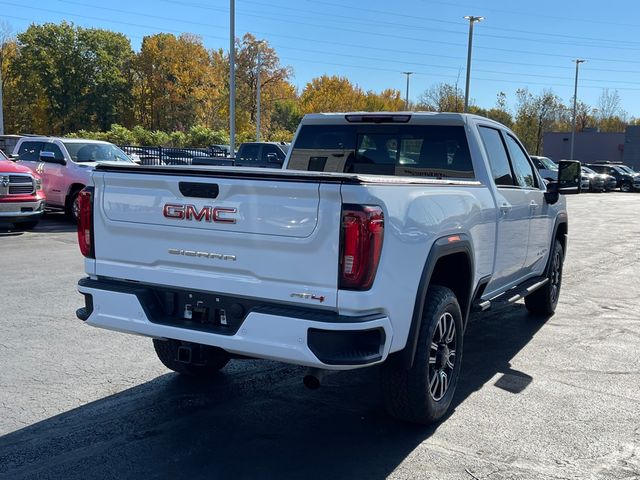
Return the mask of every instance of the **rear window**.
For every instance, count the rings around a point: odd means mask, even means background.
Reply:
[[[463,126],[419,125],[308,125],[302,127],[291,152],[288,168],[298,170],[371,174],[378,175],[413,176],[441,179],[447,178],[468,179],[475,178],[465,132]]]

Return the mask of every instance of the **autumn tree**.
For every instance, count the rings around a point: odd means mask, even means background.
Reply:
[[[366,96],[362,90],[357,86],[353,84],[345,77],[322,75],[322,76],[314,78],[306,85],[301,95],[300,100],[301,111],[304,113],[356,111],[364,109]]]
[[[291,108],[291,102],[297,102],[296,88],[288,82],[293,73],[291,67],[282,65],[276,51],[265,41],[259,39],[247,32],[242,38],[236,40],[236,130],[241,138],[251,139],[255,137],[255,130],[257,110],[258,52],[260,52],[260,68],[259,78],[261,89],[261,130],[263,138],[271,138],[275,132],[284,128],[282,123],[291,124],[290,120],[286,120],[287,113],[293,114],[295,109]],[[223,50],[212,51],[212,62],[220,78],[224,78],[223,85],[224,90],[222,97],[225,101],[219,103],[219,112],[228,114],[228,102],[229,86],[227,81],[229,74],[229,57]],[[277,123],[273,123],[274,114],[278,119]],[[296,113],[295,118],[299,118]]]
[[[367,91],[365,95],[364,104],[364,111],[397,111],[404,110],[404,100],[403,100],[400,92],[396,89],[386,89],[379,93],[372,91]]]
[[[143,38],[141,49],[134,62],[134,88],[135,112],[138,123],[149,129],[158,130],[183,130],[199,123],[207,123],[207,107],[212,98],[218,94],[218,87],[214,81],[215,76],[208,51],[204,46],[200,37],[189,34],[183,34],[177,37],[172,34],[161,33]]]
[[[4,95],[3,102],[3,111],[5,114],[4,123],[8,126],[12,124],[12,119],[10,113],[13,109],[13,104],[15,104],[16,96],[15,82],[10,74],[9,67],[15,58],[17,49],[16,41],[11,28],[6,22],[0,22],[0,88]]]
[[[600,131],[607,132],[624,132],[627,124],[627,113],[622,107],[622,102],[619,94],[617,90],[611,91],[605,88],[602,92],[598,100],[595,110],[595,117],[597,125]]]
[[[560,98],[550,90],[544,90],[541,94],[537,95],[532,94],[527,88],[522,89],[518,89],[516,93],[517,99],[515,119],[513,129],[529,152],[536,155],[540,154],[542,147],[542,140],[544,132],[551,130],[553,126],[558,120],[565,107],[562,103]]]
[[[422,110],[440,112],[463,112],[464,108],[464,93],[456,84],[440,83],[426,90],[419,98],[418,110]]]

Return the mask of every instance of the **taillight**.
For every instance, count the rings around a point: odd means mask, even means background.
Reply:
[[[381,208],[376,206],[352,205],[343,205],[342,214],[342,220],[339,289],[366,290],[370,289],[373,283],[380,258],[384,231],[384,216]]]
[[[87,187],[78,194],[78,211],[77,224],[78,242],[82,255],[88,258],[95,258],[93,239],[93,214],[92,210],[93,202],[93,188]]]

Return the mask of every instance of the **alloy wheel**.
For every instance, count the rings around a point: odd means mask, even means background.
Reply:
[[[559,297],[559,293],[561,281],[561,256],[560,252],[556,250],[554,254],[553,262],[551,272],[550,278],[551,286],[550,292],[551,298],[551,302],[555,303]]]
[[[439,318],[432,337],[429,358],[429,389],[431,397],[435,401],[441,400],[447,392],[452,378],[456,360],[456,331],[455,320],[451,313],[445,312]]]

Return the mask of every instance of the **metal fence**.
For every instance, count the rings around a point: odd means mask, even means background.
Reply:
[[[229,151],[219,146],[211,146],[206,148],[188,147],[181,148],[177,147],[143,146],[118,145],[124,152],[143,165],[223,165],[232,164],[233,160],[229,156]]]

